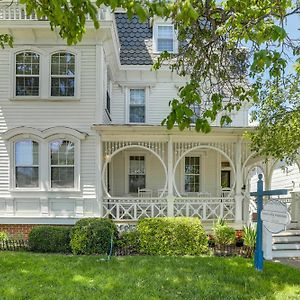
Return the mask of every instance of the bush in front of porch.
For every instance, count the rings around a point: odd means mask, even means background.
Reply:
[[[149,218],[143,219],[138,222],[137,229],[140,241],[140,251],[145,254],[152,255],[167,255],[171,256],[176,255],[200,255],[208,252],[208,244],[207,235],[201,223],[200,219],[196,218],[178,217],[166,217],[162,218]]]

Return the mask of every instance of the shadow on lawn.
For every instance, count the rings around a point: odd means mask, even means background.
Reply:
[[[276,299],[300,299],[300,288],[299,284],[300,270],[290,268],[272,263],[266,263],[264,272],[260,273],[254,270],[252,261],[241,258],[191,257],[153,257],[147,256],[114,258],[108,262],[100,261],[98,256],[73,256],[21,253],[2,253],[0,255],[0,291],[1,299],[154,299]]]

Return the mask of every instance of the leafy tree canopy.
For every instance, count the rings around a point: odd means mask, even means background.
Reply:
[[[300,8],[298,0],[177,0],[173,1],[155,0],[99,0],[95,1],[85,0],[19,0],[26,5],[28,15],[34,12],[40,18],[47,18],[52,29],[58,28],[60,36],[67,40],[68,44],[75,44],[81,40],[85,31],[86,15],[90,16],[96,29],[98,28],[97,9],[102,5],[110,6],[113,10],[120,6],[126,10],[129,18],[136,14],[143,21],[154,14],[173,21],[178,36],[179,44],[178,54],[163,52],[153,68],[157,69],[167,60],[171,69],[189,80],[187,84],[181,88],[177,98],[170,101],[171,112],[162,123],[171,129],[176,123],[181,130],[191,126],[194,121],[196,131],[209,132],[211,122],[216,120],[218,114],[222,114],[221,125],[231,122],[231,111],[240,109],[244,105],[255,105],[253,116],[259,122],[258,130],[249,134],[252,141],[252,147],[260,154],[271,155],[281,158],[286,156],[293,158],[297,155],[300,143],[300,112],[299,101],[300,51],[299,42],[291,39],[286,29],[287,18],[292,15],[300,15]],[[13,45],[10,35],[0,35],[0,43],[2,47],[6,44]],[[294,63],[294,69],[288,72],[290,63]]]

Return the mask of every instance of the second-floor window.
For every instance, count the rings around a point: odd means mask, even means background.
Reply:
[[[75,55],[68,52],[58,52],[51,55],[51,96],[66,97],[75,97]]]
[[[145,89],[130,89],[129,110],[129,122],[132,123],[145,123],[145,115],[146,111],[145,106]]]
[[[16,70],[15,74],[16,78],[15,85],[15,96],[39,96],[39,88],[40,82],[39,78],[40,74],[40,57],[38,53],[27,51],[29,52],[23,52],[16,54]]]
[[[74,154],[75,147],[74,143],[70,141],[66,140],[55,140],[50,143],[51,165],[51,188],[57,189],[58,188],[74,188],[75,168],[75,152]]]
[[[39,185],[39,145],[37,142],[30,140],[22,140],[15,142],[15,188],[37,188]]]

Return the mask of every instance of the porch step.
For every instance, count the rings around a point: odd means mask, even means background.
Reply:
[[[273,237],[272,254],[274,258],[293,257],[300,257],[300,230],[287,230],[287,231],[279,233],[280,234],[274,234]]]
[[[300,257],[300,250],[279,250],[275,251],[272,251],[273,258],[295,257]]]

